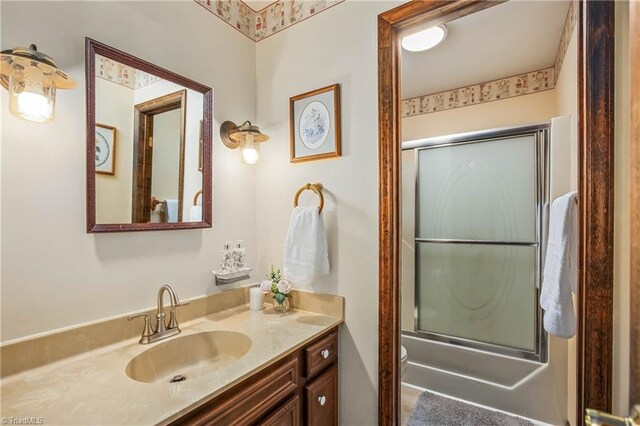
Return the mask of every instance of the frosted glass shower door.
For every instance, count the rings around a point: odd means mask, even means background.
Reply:
[[[539,254],[539,220],[538,142],[535,134],[426,147],[417,150],[416,235],[416,331],[529,351],[536,350],[537,292],[536,285]]]

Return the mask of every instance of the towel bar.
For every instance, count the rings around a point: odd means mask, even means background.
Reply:
[[[298,189],[295,193],[293,203],[294,207],[298,206],[299,195],[306,190],[310,190],[314,192],[319,198],[319,213],[321,213],[323,209],[324,205],[323,186],[321,183],[307,183]]]

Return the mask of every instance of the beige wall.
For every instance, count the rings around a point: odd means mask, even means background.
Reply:
[[[568,154],[571,173],[569,186],[566,190],[578,191],[578,131],[577,127],[578,111],[578,96],[577,75],[578,67],[577,26],[573,32],[556,85],[556,94],[557,114],[571,116],[571,140]],[[576,343],[576,337],[568,340],[567,349],[567,417],[571,425],[577,424],[576,419],[577,390],[576,385],[576,362],[577,358]],[[577,300],[574,296],[574,306],[577,306]]]
[[[160,284],[170,283],[182,299],[217,291],[210,271],[219,264],[218,257],[225,240],[243,239],[247,247],[248,265],[256,262],[256,205],[255,169],[241,164],[237,152],[226,149],[217,136],[219,124],[228,118],[237,121],[255,118],[255,44],[225,23],[207,13],[196,2],[1,2],[1,30],[2,46],[21,46],[31,41],[51,56],[78,81],[78,89],[58,92],[56,121],[49,124],[39,124],[17,119],[9,114],[6,102],[2,102],[2,165],[2,255],[1,320],[2,342],[77,324],[152,307]],[[85,234],[85,130],[84,39],[86,35],[214,88],[214,100],[213,229],[135,233]]]
[[[571,175],[570,190],[578,190],[578,114],[578,87],[577,78],[578,68],[577,25],[571,37],[555,89],[556,95],[556,110],[558,115],[566,115],[571,117],[570,165]]]
[[[616,52],[615,73],[616,84],[615,93],[615,163],[614,177],[615,183],[614,204],[614,337],[613,360],[613,412],[621,416],[629,415],[629,395],[630,309],[629,305],[630,283],[630,156],[630,104],[629,93],[630,89],[629,70],[629,3],[625,1],[616,1],[616,17],[615,48]]]
[[[96,173],[96,223],[131,223],[133,145],[133,129],[134,119],[133,114],[134,90],[100,78],[95,78],[96,98],[100,100],[96,105],[96,123],[112,126],[116,128],[115,160],[114,167],[115,175],[109,175]],[[64,96],[64,91],[57,96]]]
[[[398,3],[347,1],[287,30],[257,43],[257,117],[262,129],[272,138],[261,147],[261,157],[258,166],[258,238],[260,274],[265,274],[271,264],[282,265],[283,246],[295,191],[305,182],[322,182],[325,186],[325,222],[327,227],[331,273],[315,282],[314,291],[333,293],[346,297],[345,323],[340,332],[341,425],[371,425],[377,423],[377,370],[378,254],[377,239],[378,221],[377,78],[377,15]],[[289,97],[334,83],[340,83],[342,92],[342,158],[293,164],[289,160]],[[304,195],[304,203],[317,203],[312,195]]]

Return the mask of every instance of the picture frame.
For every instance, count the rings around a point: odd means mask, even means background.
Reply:
[[[290,162],[295,163],[341,157],[340,88],[339,83],[325,87],[301,94],[290,98]]]
[[[114,176],[115,172],[116,144],[116,127],[103,124],[95,123],[95,172],[98,174],[102,174]]]

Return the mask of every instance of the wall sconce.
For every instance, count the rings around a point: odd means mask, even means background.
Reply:
[[[35,122],[49,122],[53,120],[55,115],[55,103],[56,89],[73,89],[77,83],[68,75],[57,67],[55,62],[50,56],[38,51],[36,45],[31,44],[29,48],[18,47],[0,52],[0,83],[9,93],[9,110],[16,117]]]
[[[242,156],[242,161],[247,164],[254,164],[258,161],[259,155],[259,149],[260,143],[269,140],[269,136],[262,134],[257,126],[252,125],[250,121],[245,121],[242,125],[238,126],[234,123],[230,121],[225,121],[221,126],[220,131],[220,135],[223,142],[228,148],[233,149],[239,148]]]

